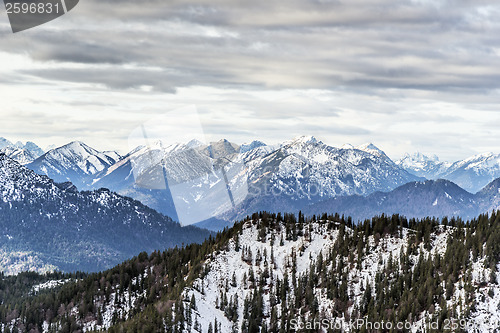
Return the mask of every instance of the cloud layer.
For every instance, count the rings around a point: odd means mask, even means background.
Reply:
[[[124,147],[128,130],[158,113],[192,104],[198,107],[208,137],[225,137],[242,142],[257,137],[273,141],[286,139],[295,134],[315,134],[332,145],[373,141],[395,156],[408,149],[436,153],[451,159],[486,150],[499,150],[493,126],[500,116],[498,108],[500,81],[500,5],[493,1],[401,1],[377,0],[347,1],[309,0],[233,2],[228,0],[210,1],[147,1],[85,0],[67,15],[44,26],[15,35],[11,33],[6,20],[0,26],[1,49],[0,86],[4,102],[0,112],[5,122],[16,127],[5,127],[3,135],[50,141],[68,140],[78,135],[82,139]],[[36,115],[31,121],[23,115]]]

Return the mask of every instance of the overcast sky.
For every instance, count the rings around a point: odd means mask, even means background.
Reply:
[[[300,135],[312,135],[333,146],[373,142],[393,158],[415,151],[437,155],[446,160],[455,160],[486,151],[499,152],[500,98],[500,5],[497,1],[383,0],[337,1],[320,0],[254,1],[216,0],[205,1],[153,0],[81,0],[80,4],[68,14],[45,25],[16,34],[12,34],[4,9],[0,17],[0,135],[12,141],[32,140],[44,147],[50,144],[60,145],[73,140],[82,140],[98,149],[118,149],[123,153],[129,150],[127,137],[140,125],[172,110],[195,107],[207,141],[223,138],[239,143],[257,139],[273,144]],[[172,118],[166,129],[176,127],[176,120]]]

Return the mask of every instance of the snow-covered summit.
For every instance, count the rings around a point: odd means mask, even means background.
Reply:
[[[10,146],[2,149],[0,149],[0,151],[21,164],[25,165],[35,160],[36,158],[29,150],[25,149],[18,148],[16,147]]]
[[[367,152],[374,155],[387,158],[387,155],[380,149],[372,143],[367,143],[354,147],[356,149]]]
[[[18,141],[14,146],[20,149],[24,149],[26,150],[32,155],[36,158],[37,158],[44,154],[44,151],[39,146],[34,143],[30,141],[27,141],[26,144],[21,143],[23,142]]]
[[[46,153],[28,165],[29,168],[40,174],[46,175],[59,182],[71,181],[78,187],[82,187],[90,181],[89,177],[98,173],[109,167],[118,161],[121,157],[115,152],[100,152],[92,148],[80,141],[73,141],[73,142],[52,150]]]
[[[460,168],[469,169],[473,169],[477,171],[493,172],[500,169],[500,154],[495,154],[491,152],[486,153],[478,154],[453,164],[450,169],[454,170]]]
[[[155,149],[148,147],[143,147],[127,155],[117,163],[98,175],[99,180],[93,183],[93,187],[106,187],[141,200],[145,200],[154,208],[168,215],[178,214],[178,210],[165,212],[166,205],[157,205],[160,199],[149,197],[156,194],[142,191],[136,195],[140,183],[141,188],[165,189],[166,184],[161,174],[165,171],[170,185],[175,184],[174,199],[192,208],[205,202],[204,211],[214,212],[215,216],[229,221],[242,216],[236,216],[231,205],[227,206],[227,200],[219,204],[214,198],[228,197],[227,187],[231,191],[235,204],[241,203],[240,213],[245,215],[248,203],[252,205],[252,210],[261,210],[267,208],[268,202],[265,198],[271,195],[284,206],[291,200],[322,200],[338,196],[357,194],[369,194],[375,191],[389,191],[410,181],[420,180],[399,167],[375,146],[368,145],[361,150],[354,147],[346,147],[342,149],[330,146],[312,136],[301,136],[274,146],[270,146],[258,141],[240,146],[224,139],[205,145],[191,148],[186,145],[173,145]],[[166,167],[160,172],[158,167],[162,165]],[[226,175],[219,174],[223,167]]]
[[[341,149],[327,145],[313,137],[302,136],[286,142],[273,152],[255,159],[247,164],[249,171],[249,183],[261,186],[271,193],[285,193],[289,196],[301,199],[316,197],[317,198],[329,198],[341,195],[368,194],[378,190],[390,190],[409,181],[417,179],[393,163],[384,153],[369,147],[363,151],[357,148],[347,149]],[[310,188],[314,188],[313,194]]]
[[[250,143],[245,143],[240,146],[240,153],[245,153],[249,151],[259,147],[266,146],[266,145],[264,142],[256,140],[255,140]]]
[[[302,136],[298,136],[293,139],[290,141],[285,142],[285,143],[294,144],[322,144],[322,142],[317,139],[317,138],[313,136],[308,136],[304,135]]]
[[[435,155],[431,155],[429,156],[416,151],[415,153],[411,154],[406,153],[403,157],[394,162],[401,167],[409,172],[418,176],[428,178],[426,179],[448,178],[442,177],[451,164],[452,163],[447,162],[443,162]]]
[[[450,179],[471,192],[476,192],[493,180],[500,177],[500,154],[488,153],[482,153],[454,163],[441,175],[443,178]]]
[[[11,142],[8,140],[2,137],[0,137],[0,149],[7,147],[13,146],[12,142]]]
[[[353,149],[355,148],[352,144],[348,143],[343,144],[340,148],[341,149]]]
[[[200,147],[204,145],[204,143],[197,139],[192,139],[185,145],[189,148],[196,148]]]
[[[33,142],[29,141],[25,144],[19,141],[14,144],[8,140],[4,138],[0,138],[0,150],[8,156],[18,162],[24,165],[29,163],[33,161],[45,152]]]

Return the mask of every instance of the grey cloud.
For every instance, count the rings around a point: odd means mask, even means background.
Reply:
[[[354,90],[369,87],[380,90],[391,88],[403,89],[436,90],[463,89],[466,93],[482,89],[498,89],[500,81],[494,70],[500,65],[495,46],[500,46],[500,29],[495,18],[479,14],[477,6],[495,3],[485,1],[478,3],[462,1],[452,7],[417,3],[409,1],[395,3],[389,0],[353,2],[288,1],[286,5],[278,2],[260,1],[235,5],[230,1],[175,1],[167,3],[157,0],[138,3],[130,1],[87,1],[73,13],[74,23],[69,30],[48,34],[42,29],[27,38],[37,41],[28,45],[9,38],[6,44],[13,52],[28,49],[31,57],[38,61],[68,62],[91,66],[95,64],[113,64],[117,65],[138,64],[145,67],[157,67],[169,74],[167,83],[165,76],[152,71],[134,74],[140,82],[131,82],[130,71],[125,68],[120,76],[115,68],[88,69],[93,75],[72,74],[86,82],[101,83],[113,89],[127,89],[138,85],[149,84],[161,91],[175,91],[175,88],[196,85],[227,87],[307,88],[328,89],[350,88]],[[56,79],[66,80],[72,76],[56,73],[51,69],[49,73],[33,71],[33,75],[43,74]],[[474,23],[474,18],[482,21],[483,31]]]

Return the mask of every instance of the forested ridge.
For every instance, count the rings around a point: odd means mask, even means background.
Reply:
[[[294,330],[292,319],[307,321],[337,318],[346,325],[360,317],[371,322],[408,322],[420,325],[427,321],[440,324],[434,331],[444,331],[450,320],[467,324],[454,331],[471,331],[475,322],[479,322],[485,303],[498,302],[496,311],[490,322],[500,313],[500,289],[498,283],[498,265],[500,261],[500,212],[482,215],[468,222],[457,219],[407,219],[401,216],[379,216],[355,225],[351,219],[336,215],[306,217],[262,212],[251,216],[202,243],[150,254],[144,253],[109,270],[81,277],[60,287],[35,295],[18,294],[14,297],[6,297],[1,291],[12,287],[15,279],[3,278],[0,290],[0,319],[3,332],[71,332],[99,330],[113,332],[269,332],[318,331],[305,328]],[[369,331],[365,326],[353,331]],[[209,318],[204,311],[216,314]],[[32,280],[40,279],[33,273]],[[233,264],[223,266],[227,260]]]

